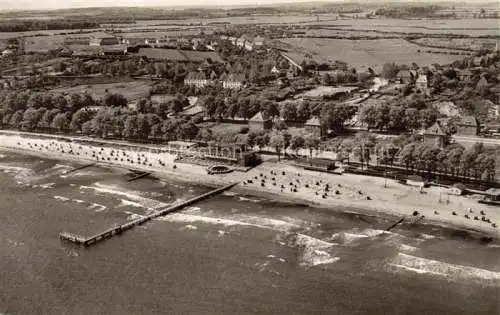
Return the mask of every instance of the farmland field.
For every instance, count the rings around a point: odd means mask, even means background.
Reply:
[[[142,80],[140,81],[135,81],[119,83],[102,84],[84,85],[79,85],[74,87],[64,88],[59,88],[50,91],[56,93],[89,93],[95,99],[102,99],[108,93],[117,93],[121,94],[126,97],[129,102],[137,100],[143,97],[147,97],[150,92],[150,88],[152,85],[151,81]]]
[[[24,37],[24,47],[26,52],[37,52],[42,53],[47,52],[52,49],[56,49],[59,47],[61,47],[64,41],[65,35],[56,35],[52,36],[44,36]]]
[[[426,20],[380,19],[366,19],[348,20],[341,19],[334,21],[324,21],[307,23],[307,24],[329,26],[339,29],[362,31],[374,31],[392,33],[396,32],[405,33],[443,34],[453,34],[473,36],[490,35],[499,35],[498,20],[494,19],[467,19],[455,20],[449,19],[437,20]]]
[[[487,45],[490,47],[494,47],[498,40],[490,38],[420,38],[416,40],[419,44],[433,46],[438,46],[451,48],[479,50],[483,45]]]
[[[439,54],[431,53],[426,53],[427,49],[400,39],[353,40],[335,39],[299,38],[290,38],[281,40],[281,41],[289,45],[289,47],[296,51],[287,53],[291,57],[300,63],[300,58],[305,59],[304,57],[308,51],[317,62],[333,62],[337,60],[343,61],[359,70],[366,70],[370,67],[375,70],[379,71],[386,62],[395,62],[399,64],[410,64],[414,62],[421,66],[428,66],[435,63],[442,64],[448,64],[456,60],[462,59],[465,56],[444,54],[452,51],[432,48],[431,50],[440,52]]]

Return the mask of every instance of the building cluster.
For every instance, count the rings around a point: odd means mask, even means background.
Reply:
[[[239,37],[238,37],[222,35],[220,37],[221,40],[227,40],[234,46],[244,49],[248,51],[259,51],[263,49],[264,48],[265,40],[263,37],[259,36],[254,37],[245,34]]]
[[[198,88],[202,88],[220,83],[224,89],[240,89],[244,87],[245,77],[240,74],[229,74],[225,73],[218,77],[212,70],[208,76],[202,71],[197,71],[188,73],[184,80],[184,84]]]

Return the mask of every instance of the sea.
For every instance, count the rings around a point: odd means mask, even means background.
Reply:
[[[388,232],[384,231],[395,219],[356,214],[332,204],[331,209],[318,209],[266,198],[228,192],[200,202],[181,211],[149,222],[86,249],[60,240],[58,236],[62,231],[88,236],[158,210],[170,204],[209,191],[211,187],[182,183],[173,178],[145,178],[128,183],[129,171],[96,166],[69,173],[78,164],[0,151],[0,314],[326,314],[500,314],[500,246],[497,240],[487,240],[469,232],[423,224],[403,224]]]

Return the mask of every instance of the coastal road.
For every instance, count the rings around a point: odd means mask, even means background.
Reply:
[[[452,138],[457,142],[466,145],[473,145],[474,143],[481,142],[485,144],[486,145],[500,145],[500,139],[470,136],[456,136],[456,135]]]

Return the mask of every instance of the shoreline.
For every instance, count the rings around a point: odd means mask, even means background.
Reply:
[[[241,182],[231,190],[241,195],[261,197],[283,203],[298,204],[314,208],[319,208],[330,211],[376,217],[396,221],[404,217],[408,220],[403,225],[411,224],[415,219],[412,215],[413,210],[419,210],[420,214],[425,215],[425,219],[421,224],[456,230],[464,230],[476,234],[481,234],[498,239],[500,235],[498,230],[490,226],[486,226],[479,221],[465,220],[463,216],[445,217],[433,217],[432,212],[436,205],[429,206],[428,200],[435,195],[436,191],[432,191],[425,197],[420,196],[407,187],[390,181],[389,186],[392,191],[379,189],[380,179],[359,175],[348,174],[340,175],[332,175],[303,170],[286,164],[266,162],[251,170],[246,173],[239,172],[217,175],[208,175],[204,167],[183,163],[170,161],[177,168],[169,167],[158,168],[141,165],[125,165],[118,163],[103,161],[96,161],[88,157],[74,156],[67,154],[56,154],[56,152],[42,152],[31,149],[11,147],[6,146],[5,142],[0,142],[0,150],[52,159],[81,163],[94,162],[98,165],[115,169],[135,169],[149,172],[153,175],[163,179],[171,179],[191,184],[212,187],[223,185],[238,181]],[[279,190],[278,177],[273,183],[274,187],[268,184],[269,179],[262,179],[266,186],[257,185],[257,180],[271,175],[269,170],[274,170],[274,174],[281,172],[288,174],[281,176],[282,183],[288,182],[292,183],[292,178],[309,182],[309,189],[305,188],[296,184],[298,191]],[[340,197],[333,195],[323,199],[313,194],[312,183],[318,180],[336,183],[343,190]],[[487,208],[488,216],[491,212],[493,222],[499,222],[500,212],[498,208],[481,206],[477,201],[473,205],[474,209]],[[456,197],[459,206],[464,208],[471,204],[475,201],[465,197]],[[13,140],[38,140],[19,136]],[[248,184],[243,184],[250,178],[254,179],[256,183]],[[363,194],[357,195],[353,189],[363,190]],[[369,196],[377,196],[372,199],[365,200]],[[378,193],[387,195],[379,198]],[[445,205],[439,205],[440,212]],[[394,196],[389,195],[391,191]]]

